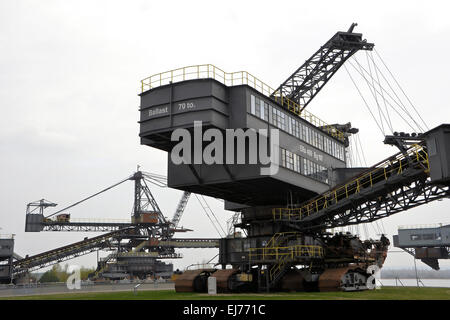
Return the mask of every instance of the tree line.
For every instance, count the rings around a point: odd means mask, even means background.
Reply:
[[[51,269],[47,271],[42,275],[38,281],[42,283],[59,282],[66,282],[68,277],[72,274],[67,271],[68,267],[67,263],[63,268],[61,265],[57,264],[53,265]],[[96,268],[89,268],[81,267],[80,270],[80,274],[81,280],[86,280],[88,279],[88,275],[94,272]]]
[[[414,268],[410,269],[381,269],[381,278],[388,279],[393,279],[397,278],[404,279],[416,279],[416,272]],[[440,270],[436,271],[436,270],[417,269],[417,277],[424,279],[450,279],[450,269]]]

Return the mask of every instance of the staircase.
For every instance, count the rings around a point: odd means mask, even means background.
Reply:
[[[265,247],[261,248],[250,248],[250,259],[254,258],[254,259],[271,266],[268,270],[267,277],[267,290],[276,286],[291,266],[301,259],[308,258],[321,258],[323,255],[322,247],[311,245],[287,245],[289,240],[295,239],[301,234],[297,232],[287,232],[283,233],[276,233],[267,243]]]
[[[289,262],[291,261],[290,257],[286,255],[287,256],[283,256],[279,261],[278,264],[274,265],[269,271],[269,287],[274,287],[281,279],[287,271],[288,270],[290,266]]]
[[[110,260],[117,258],[117,252],[109,254],[107,257],[101,259],[101,267],[100,264],[99,264],[96,271],[91,275],[90,273],[89,278],[89,279],[93,280],[97,279],[102,272],[106,269]]]

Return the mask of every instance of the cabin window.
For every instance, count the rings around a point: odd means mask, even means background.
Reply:
[[[340,144],[327,137],[321,131],[317,131],[302,123],[302,121],[298,121],[293,117],[267,103],[261,99],[251,94],[251,114],[261,119],[270,123],[280,129],[302,140],[320,150],[342,161],[345,161],[345,148]]]
[[[251,95],[251,114],[255,115],[255,96]]]
[[[423,240],[434,240],[436,239],[436,235],[434,234],[423,234],[422,236]]]

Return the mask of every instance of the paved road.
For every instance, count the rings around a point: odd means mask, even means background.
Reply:
[[[65,284],[61,283],[62,284],[43,285],[19,286],[14,288],[5,286],[0,288],[0,297],[26,296],[33,295],[59,294],[64,293],[76,293],[99,292],[126,291],[133,291],[137,283],[125,283],[103,284],[82,284],[80,290],[69,290]],[[147,290],[174,290],[174,283],[142,283],[137,289],[138,291]]]

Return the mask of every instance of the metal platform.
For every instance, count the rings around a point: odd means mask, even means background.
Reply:
[[[439,259],[450,259],[450,225],[430,225],[426,226],[405,226],[399,227],[398,234],[393,236],[394,246],[400,248],[412,255],[415,259],[419,259],[426,264],[435,270],[439,270]]]
[[[215,128],[220,130],[246,128],[259,129],[278,128],[280,133],[278,173],[270,176],[261,175],[261,169],[265,165],[229,164],[208,164],[176,165],[168,160],[168,185],[174,188],[221,198],[233,202],[248,205],[276,205],[284,202],[288,193],[300,202],[328,189],[340,176],[331,174],[331,168],[345,168],[345,135],[306,111],[298,114],[269,97],[270,88],[261,83],[263,90],[258,91],[259,85],[252,85],[252,81],[259,83],[257,79],[247,78],[247,74],[242,74],[240,78],[233,76],[233,81],[220,81],[220,69],[210,65],[206,65],[209,71],[203,72],[203,66],[198,66],[198,78],[195,69],[186,68],[184,80],[191,74],[192,79],[161,85],[153,85],[150,90],[141,93],[140,120],[140,135],[142,144],[168,151],[175,145],[170,136],[174,130],[182,128],[193,131],[193,121],[202,121],[202,129]],[[249,144],[245,144],[248,153]],[[229,77],[224,73],[223,77]]]

